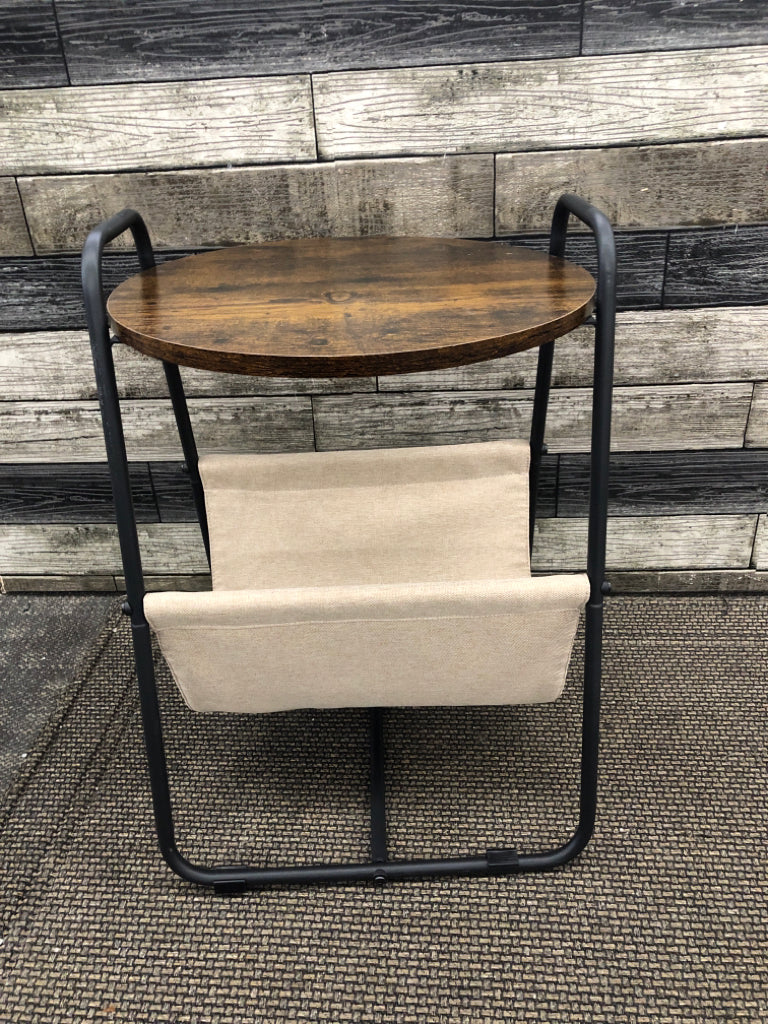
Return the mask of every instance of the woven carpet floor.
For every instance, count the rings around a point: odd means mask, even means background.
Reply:
[[[768,596],[692,598],[613,598],[607,613],[600,808],[596,838],[576,863],[549,875],[285,889],[224,898],[189,886],[171,874],[156,851],[126,622],[115,611],[0,809],[1,908],[0,1021],[42,1024],[82,1021],[225,1023],[286,1021],[371,1022],[708,1022],[768,1022],[768,938],[766,709],[768,692]],[[289,857],[304,862],[366,855],[366,718],[356,711],[294,713],[261,717],[199,716],[184,709],[163,666],[160,679],[181,849],[193,858],[276,864]],[[392,853],[415,856],[476,852],[501,844],[527,849],[564,840],[574,820],[578,755],[578,691],[581,657],[576,655],[563,698],[538,708],[394,710],[386,716]]]

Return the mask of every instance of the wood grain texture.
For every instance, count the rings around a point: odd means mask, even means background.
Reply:
[[[321,236],[410,235],[492,237],[493,229],[494,160],[489,154],[469,157],[400,159],[207,170],[30,178],[21,178],[19,184],[36,249],[40,253],[81,249],[84,238],[94,225],[126,206],[142,211],[155,247],[178,248],[250,244],[276,239]],[[120,239],[124,248],[130,245],[129,235]]]
[[[768,135],[768,46],[660,53],[487,64],[317,75],[313,84],[319,152],[323,158],[573,148]]]
[[[115,516],[109,473],[106,465],[91,466],[75,464],[62,466],[36,465],[0,465],[0,523],[79,523],[114,522]],[[159,517],[148,466],[144,464],[130,466],[130,473],[135,515],[138,522],[158,522]]]
[[[33,250],[25,219],[20,197],[14,178],[0,177],[0,255],[23,256],[33,255]]]
[[[666,306],[742,305],[768,303],[768,226],[741,227],[737,226],[713,231],[695,232],[672,232],[670,239],[664,297]]]
[[[578,0],[492,0],[461,2],[454,0],[416,0],[370,4],[361,0],[291,0],[251,3],[245,0],[207,1],[166,0],[161,5],[145,0],[118,5],[90,0],[58,0],[57,8],[73,83],[266,74],[339,68],[447,63],[474,59],[491,60],[578,53],[581,11]],[[103,29],[108,17],[109,31]]]
[[[547,230],[557,198],[564,192],[574,192],[601,208],[614,227],[651,228],[749,223],[768,220],[768,139],[738,141],[510,154],[496,156],[496,229],[499,234]]]
[[[0,259],[0,331],[50,331],[82,330],[85,324],[81,282],[80,259],[74,256],[49,256],[35,259]],[[103,283],[107,293],[128,276],[137,272],[138,264],[135,254],[106,255],[103,261]],[[183,253],[157,253],[158,262],[179,257]]]
[[[661,50],[755,44],[768,42],[768,10],[763,0],[697,0],[693,2],[665,0],[586,0],[584,11],[583,54],[594,54],[646,50]]]
[[[313,449],[313,428],[310,398],[286,396],[251,399],[193,399],[188,403],[199,450],[252,451],[305,451]],[[104,462],[106,455],[98,404],[91,402],[0,403],[0,460],[8,463],[43,462]],[[129,459],[136,461],[159,460],[180,460],[182,455],[175,423],[167,402],[135,400],[121,403]]]
[[[661,306],[668,240],[667,232],[644,232],[616,231],[615,236],[617,259],[617,306],[619,310],[657,308]],[[591,236],[569,232],[566,254],[567,258],[583,266],[594,276],[597,271],[597,265],[594,242]],[[539,251],[548,251],[549,239],[548,235],[513,235],[506,238],[510,243]]]
[[[386,393],[353,399],[342,396],[319,396],[313,400],[317,450],[410,446],[455,443],[528,436],[532,403],[532,392],[491,392]],[[742,448],[752,392],[751,384],[713,384],[665,387],[616,388],[614,392],[612,436],[613,451]],[[591,390],[563,388],[552,392],[547,421],[547,443],[551,452],[588,451],[590,440]]]
[[[27,593],[100,592],[117,593],[115,577],[111,575],[37,575],[0,575],[0,593]]]
[[[722,569],[749,568],[757,515],[702,515],[694,516],[609,518],[606,557],[607,570],[654,569]],[[545,519],[537,523],[532,562],[533,572],[551,572],[580,569],[586,562],[587,526],[586,519]]]
[[[116,526],[104,524],[77,525],[0,525],[0,574],[29,575],[33,574],[98,575],[123,573]],[[208,569],[199,528],[192,524],[138,524],[138,532],[143,568],[149,573],[205,573]]]
[[[756,531],[752,559],[752,564],[755,569],[762,570],[768,570],[768,515],[764,514],[759,517],[758,527]]]
[[[768,307],[737,307],[685,310],[628,312],[617,315],[614,378],[615,385],[736,382],[768,379]],[[537,352],[531,351],[495,360],[437,371],[381,377],[379,391],[497,390],[508,388],[533,387],[535,383]],[[594,331],[585,326],[557,341],[553,370],[553,385],[574,387],[591,385]]]
[[[609,516],[747,513],[759,513],[768,509],[768,459],[763,452],[734,451],[658,453],[612,453],[609,486]],[[565,454],[559,457],[557,514],[562,517],[585,517],[588,513],[589,477],[589,455]]]
[[[29,332],[0,335],[0,391],[5,401],[63,400],[96,398],[97,394],[89,338],[85,331],[64,331],[60,332]],[[372,392],[376,390],[375,378],[367,377],[331,380],[263,377],[213,373],[184,367],[181,372],[186,394],[190,397],[224,397],[329,393]],[[115,345],[113,351],[119,395],[123,398],[168,398],[168,389],[161,363],[124,345]]]
[[[7,174],[33,174],[243,164],[315,159],[310,86],[307,77],[279,76],[259,79],[238,79],[55,89],[16,90],[0,93],[0,170]]]
[[[768,382],[755,383],[746,436],[745,446],[749,448],[768,448]]]
[[[68,78],[57,30],[53,3],[49,0],[0,0],[0,88],[19,88],[27,86],[64,86],[68,84]]]
[[[324,377],[351,376],[431,368],[485,359],[539,345],[567,332],[584,321],[593,308],[594,279],[579,266],[549,256],[496,243],[446,239],[377,237],[364,239],[305,239],[218,250],[150,269],[125,281],[109,297],[106,310],[117,337],[142,352],[182,365],[238,373]]]
[[[748,569],[757,516],[711,516],[644,517],[617,519],[609,523],[607,562],[609,570],[648,569]],[[52,574],[123,574],[115,526],[104,524],[78,525],[0,525],[1,574],[13,575]],[[206,574],[208,569],[198,527],[194,523],[140,524],[138,530],[144,568],[148,574]],[[544,519],[537,526],[533,560],[534,572],[578,571],[584,566],[586,547],[586,520]]]

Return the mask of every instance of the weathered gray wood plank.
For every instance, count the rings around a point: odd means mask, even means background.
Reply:
[[[768,459],[763,452],[736,450],[710,452],[612,453],[609,483],[609,516],[743,513],[757,513],[768,509]],[[589,493],[589,454],[562,454],[559,460],[557,514],[563,517],[582,517],[588,515]]]
[[[665,305],[669,307],[760,304],[768,302],[768,227],[764,226],[736,226],[713,231],[689,231],[671,232],[664,295]]]
[[[749,448],[768,448],[768,382],[755,383],[753,397],[746,434],[745,446]]]
[[[437,154],[473,151],[515,151],[743,137],[768,134],[768,46],[522,62],[339,73],[315,76],[314,86],[318,148],[323,158],[408,154]]]
[[[763,0],[697,0],[693,4],[674,0],[586,0],[584,12],[583,54],[648,50],[662,50],[745,44],[768,43],[768,8]]]
[[[0,523],[82,523],[115,522],[115,512],[108,469],[106,465],[28,465],[0,465]],[[130,466],[131,488],[136,519],[140,522],[159,522],[160,518],[148,465],[143,463]],[[187,490],[191,490],[187,477]]]
[[[0,593],[26,593],[47,592],[51,593],[74,592],[117,592],[115,577],[111,575],[80,575],[70,574],[52,575],[36,574],[34,575],[0,575]]]
[[[532,392],[477,392],[383,393],[367,397],[319,396],[313,399],[317,450],[410,446],[455,443],[528,436],[532,401]],[[751,384],[712,384],[664,387],[617,388],[614,393],[612,443],[613,451],[742,448],[752,392]],[[588,451],[590,441],[591,390],[566,388],[552,391],[547,422],[547,442],[552,452]]]
[[[19,184],[37,252],[78,250],[91,227],[126,206],[140,210],[157,247],[176,248],[256,243],[276,238],[318,236],[404,235],[492,237],[493,233],[493,159],[491,154],[465,157],[351,161],[338,163],[125,174],[21,178]],[[128,247],[131,239],[127,235],[122,245]]]
[[[749,568],[757,515],[702,515],[698,516],[673,516],[633,517],[608,519],[607,556],[607,570],[654,569],[724,569]],[[532,567],[537,573],[581,569],[586,562],[587,520],[569,519],[545,519],[537,523],[532,562]]]
[[[722,224],[743,224],[768,220],[768,139],[752,139],[736,141],[511,154],[499,154],[496,158],[496,227],[498,234],[548,230],[554,206],[561,193],[574,192],[600,207],[615,227],[652,228]]]
[[[57,30],[55,14],[52,0],[0,0],[0,88],[19,88],[29,86],[64,86],[68,84],[68,78]]]
[[[574,54],[578,52],[580,28],[579,0],[490,0],[459,2],[452,0],[422,0],[372,4],[366,0],[265,0],[229,0],[225,5],[207,0],[166,0],[161,4],[148,0],[116,5],[105,0],[58,0],[57,7],[73,83],[264,74],[357,67],[447,63],[476,59],[487,60]]]
[[[285,396],[243,400],[227,398],[215,400],[193,399],[188,403],[199,450],[254,451],[304,451],[313,449],[311,398]],[[0,403],[0,461],[11,463],[34,462],[104,462],[106,455],[98,404],[91,402],[37,402],[33,403]],[[132,400],[121,403],[129,460],[181,461],[182,454],[172,413],[167,402]]]
[[[612,570],[647,569],[748,569],[757,516],[705,516],[645,517],[612,520],[608,528],[608,568]],[[116,528],[105,524],[75,526],[53,525],[0,525],[1,572],[10,575],[86,575],[123,574]],[[207,566],[198,526],[191,523],[141,524],[138,529],[145,572],[152,574],[207,574]],[[533,559],[534,571],[545,572],[582,569],[586,550],[586,520],[545,519],[538,524]]]
[[[614,381],[616,385],[729,382],[768,379],[768,307],[738,307],[689,310],[625,312],[617,316]],[[503,358],[441,371],[387,376],[379,379],[379,391],[428,391],[532,387],[535,383],[537,349]],[[584,327],[556,342],[553,376],[555,386],[586,386],[591,383],[594,330]]]
[[[0,170],[8,174],[35,174],[257,163],[315,159],[309,78],[297,76],[277,76],[268,78],[222,80],[5,91],[0,96],[4,116],[0,123]]]
[[[665,593],[686,595],[728,593],[768,593],[768,572],[758,572],[748,569],[731,570],[656,570],[614,571],[610,573],[611,592],[616,595],[646,593],[657,594]]]
[[[757,529],[754,541],[754,545],[751,565],[758,570],[768,570],[768,514],[760,515]]]
[[[0,255],[27,256],[34,254],[20,198],[15,179],[11,177],[0,177]]]
[[[75,525],[0,525],[1,573],[11,575],[100,575],[123,573],[116,526],[104,524]],[[144,570],[150,573],[162,574],[175,571],[193,574],[208,572],[208,568],[199,528],[193,524],[138,524],[138,533]]]
[[[79,331],[0,334],[0,393],[5,401],[89,399],[97,395],[89,340],[86,332]],[[376,387],[374,378],[354,378],[330,380],[255,377],[210,372],[181,367],[181,373],[187,397],[281,395],[323,393],[372,392]],[[113,350],[119,394],[128,398],[168,398],[168,391],[161,363],[157,360],[146,357],[125,345],[116,345]]]

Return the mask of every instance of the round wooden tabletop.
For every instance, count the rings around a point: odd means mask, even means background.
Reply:
[[[305,239],[228,248],[171,261],[126,280],[113,291],[106,307],[117,338],[142,352],[171,362],[210,370],[269,376],[324,377],[360,376],[435,369],[493,358],[542,344],[564,334],[580,324],[593,310],[595,281],[585,269],[564,260],[502,243],[448,239],[375,237],[360,239]]]

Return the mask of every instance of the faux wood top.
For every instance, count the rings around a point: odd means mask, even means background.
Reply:
[[[592,276],[579,266],[535,252],[498,243],[446,239],[377,237],[361,239],[306,239],[228,248],[168,262],[128,279],[112,292],[106,307],[117,337],[140,351],[170,362],[212,370],[264,376],[327,377],[357,376],[436,369],[479,361],[534,347],[564,334],[580,324],[593,310],[595,285]]]

